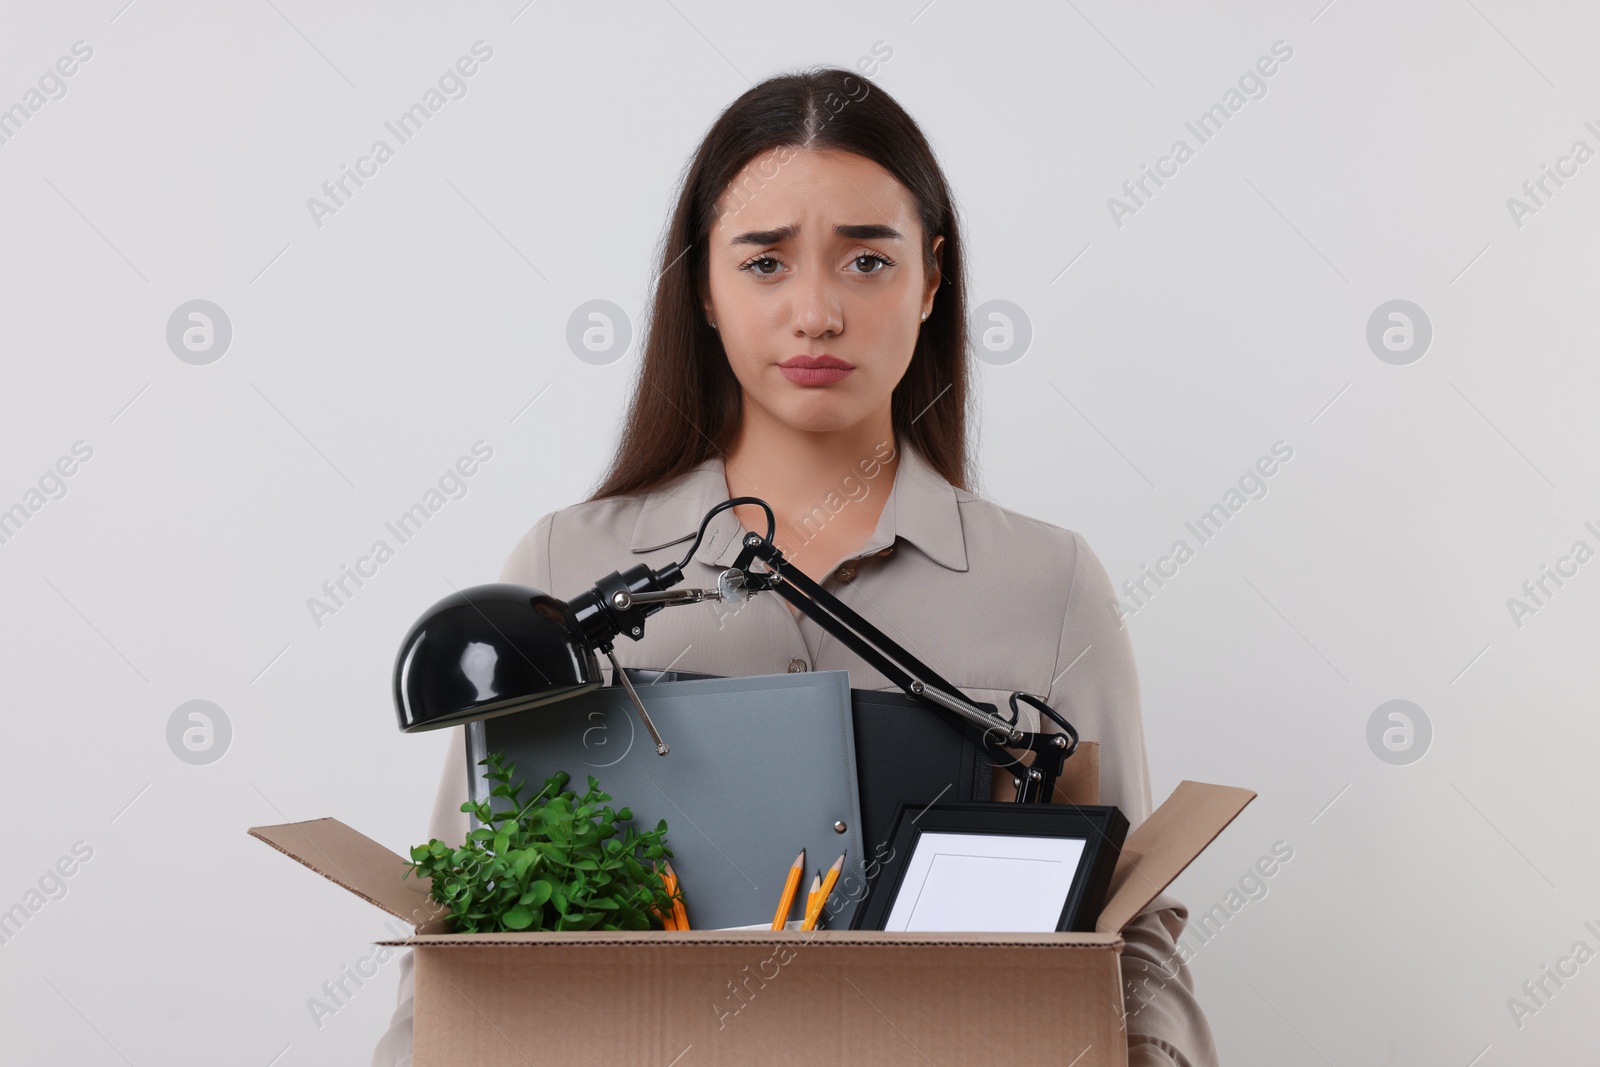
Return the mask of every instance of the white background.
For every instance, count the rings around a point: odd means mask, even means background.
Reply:
[[[1128,621],[1141,673],[1155,800],[1185,778],[1250,786],[1261,795],[1174,887],[1197,914],[1220,904],[1278,840],[1294,854],[1194,957],[1196,986],[1227,1065],[1548,1064],[1593,1051],[1600,962],[1590,962],[1519,1028],[1506,1002],[1600,921],[1595,706],[1600,563],[1592,560],[1518,627],[1506,602],[1600,523],[1595,242],[1600,161],[1590,161],[1519,227],[1505,202],[1600,124],[1595,16],[1582,5],[1489,1],[1187,5],[906,3],[773,5],[710,2],[406,4],[153,0],[6,4],[0,41],[0,108],[14,104],[80,39],[94,56],[0,148],[0,506],[10,507],[79,439],[94,455],[0,552],[6,718],[0,908],[16,903],[80,840],[94,855],[0,952],[0,1061],[33,1064],[363,1064],[394,1007],[394,964],[317,1028],[306,1001],[387,933],[380,913],[246,836],[245,827],[333,814],[401,852],[424,834],[446,738],[397,732],[388,689],[394,651],[411,620],[452,587],[489,581],[536,518],[584,497],[608,458],[638,353],[595,367],[567,349],[566,320],[586,300],[613,300],[639,324],[679,171],[717,113],[755,80],[815,63],[852,66],[881,40],[893,50],[872,76],[922,123],[957,191],[969,241],[973,305],[1007,299],[1027,314],[1033,341],[1020,360],[979,364],[981,495],[1082,533],[1118,584],[1136,578],[1280,439],[1294,457]],[[305,604],[480,438],[495,455],[427,526],[319,628]],[[315,225],[306,204],[480,38],[495,55],[338,213]],[[1114,223],[1106,201],[1165,151],[1278,40],[1294,55],[1135,215]],[[194,298],[222,306],[234,331],[223,359],[195,367],[167,348],[168,316]],[[234,732],[224,759],[192,767],[168,749],[167,719],[194,698],[219,704]],[[1368,316],[1394,298],[1421,305],[1434,331],[1423,359],[1392,366],[1367,347]],[[1372,712],[1393,698],[1415,702],[1433,728],[1425,757],[1402,767],[1380,760],[1366,738]]]

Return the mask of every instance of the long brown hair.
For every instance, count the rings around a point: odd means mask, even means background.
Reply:
[[[923,262],[929,277],[939,270],[942,279],[928,319],[922,325],[908,370],[891,395],[892,426],[898,440],[911,443],[948,482],[970,490],[967,430],[969,402],[964,247],[950,188],[923,133],[895,99],[854,72],[834,67],[770,77],[738,97],[711,126],[688,166],[664,237],[656,288],[633,392],[610,470],[588,500],[646,491],[674,479],[713,455],[725,455],[740,425],[742,395],[718,333],[706,322],[701,294],[709,271],[708,241],[720,196],[749,161],[771,150],[784,148],[847,151],[878,163],[908,189],[916,203],[923,232]],[[930,243],[942,234],[941,262],[935,262]]]

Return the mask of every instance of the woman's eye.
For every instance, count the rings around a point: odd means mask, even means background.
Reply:
[[[765,263],[773,264],[775,268],[778,262],[774,257],[767,256],[763,256],[750,260],[739,268],[762,276],[768,276],[776,271],[769,271],[760,269],[759,265]]]
[[[856,257],[853,261],[860,268],[859,272],[864,274],[881,273],[883,268],[893,265],[892,261],[876,253],[865,253]]]

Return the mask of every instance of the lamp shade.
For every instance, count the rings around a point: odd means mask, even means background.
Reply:
[[[463,589],[438,601],[412,626],[398,652],[394,670],[394,698],[401,731],[424,731],[520,711],[598,688],[602,681],[597,661],[568,603],[535,589],[508,583],[492,583]]]

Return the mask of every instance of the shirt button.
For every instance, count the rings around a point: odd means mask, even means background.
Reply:
[[[852,567],[846,566],[841,568],[835,573],[841,582],[850,582],[855,575],[855,571]]]
[[[788,673],[798,673],[808,671],[807,662],[803,659],[795,658],[790,661],[788,668]]]

